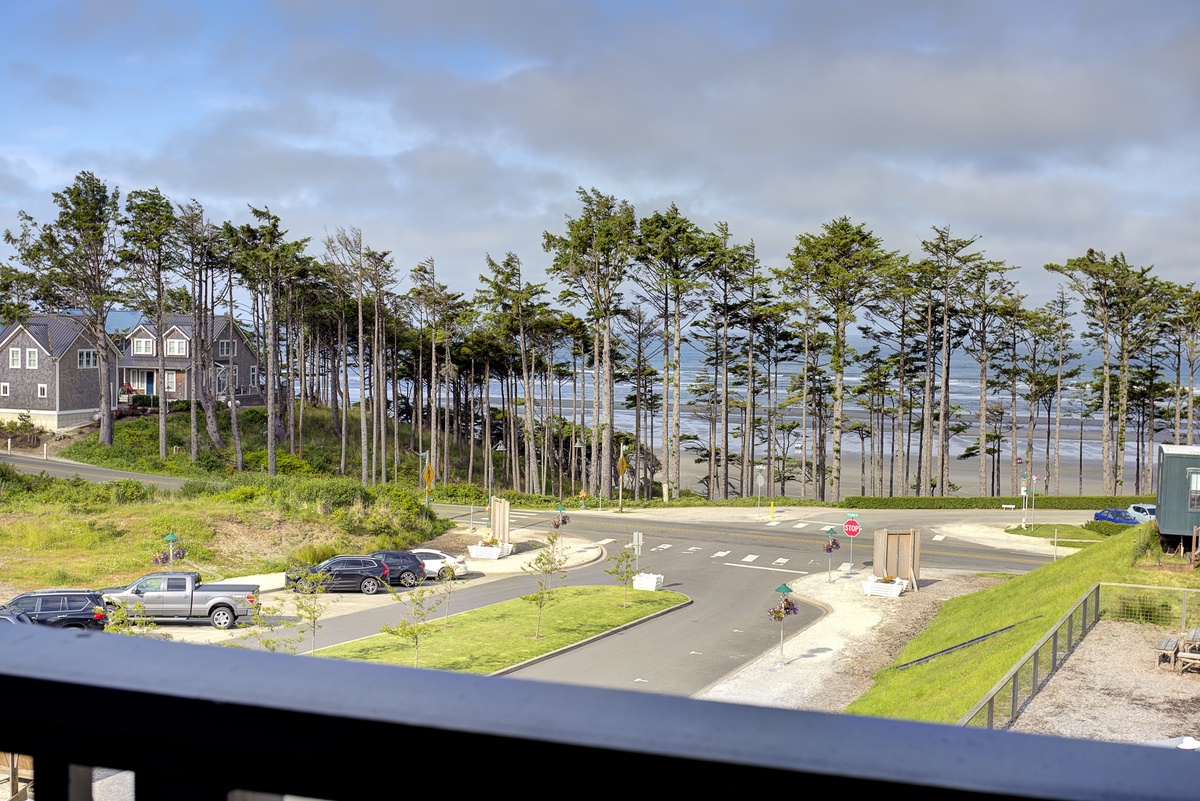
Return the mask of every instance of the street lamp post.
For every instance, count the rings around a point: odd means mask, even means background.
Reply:
[[[755,466],[756,475],[757,498],[756,505],[759,509],[761,506],[761,495],[765,480],[764,474],[765,466],[760,464]]]

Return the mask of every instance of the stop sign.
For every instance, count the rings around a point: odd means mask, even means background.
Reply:
[[[860,532],[861,529],[859,523],[853,519],[849,519],[843,525],[843,531],[845,535],[852,538],[857,536]]]

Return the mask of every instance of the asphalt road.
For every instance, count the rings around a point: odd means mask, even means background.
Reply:
[[[664,575],[664,588],[681,592],[693,599],[693,605],[508,674],[514,677],[691,696],[779,642],[779,628],[767,619],[767,611],[779,598],[774,589],[800,574],[836,569],[852,561],[850,548],[845,545],[830,558],[823,551],[828,526],[839,528],[846,518],[842,510],[814,509],[786,520],[759,520],[727,522],[676,522],[605,514],[571,513],[570,534],[598,541],[611,551],[630,539],[633,531],[642,531],[645,543],[640,567]],[[1048,561],[1047,557],[1001,550],[953,538],[934,540],[928,529],[934,524],[995,522],[993,512],[875,512],[859,515],[864,530],[923,528],[922,564],[929,567],[1024,573]],[[607,583],[603,565],[591,565],[572,571],[569,583]],[[513,521],[514,527],[546,528],[553,513],[524,513]],[[821,615],[821,609],[804,603],[800,615],[788,619],[792,631]],[[870,565],[872,554],[864,536],[852,559],[856,565]],[[517,592],[527,592],[528,580],[516,579]],[[462,512],[449,507],[438,510],[455,517]]]
[[[100,483],[116,480],[130,479],[165,489],[178,489],[188,479],[184,478],[128,472],[100,467],[54,458],[44,459],[37,457],[0,451],[0,462],[9,464],[20,472],[37,475],[43,473],[49,476],[69,479],[77,476],[89,481]]]

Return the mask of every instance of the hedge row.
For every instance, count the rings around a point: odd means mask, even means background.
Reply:
[[[997,509],[1004,505],[1013,505],[1019,508],[1023,502],[1021,496],[969,497],[885,497],[851,496],[842,500],[839,506],[845,508],[874,509]],[[1154,495],[1130,496],[1065,496],[1037,495],[1033,500],[1036,508],[1051,510],[1091,510],[1109,508],[1125,508],[1133,503],[1155,503]]]

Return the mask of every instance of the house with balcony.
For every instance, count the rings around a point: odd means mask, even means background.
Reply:
[[[99,411],[99,348],[110,348],[110,398],[114,408],[117,401],[118,350],[112,342],[96,343],[87,331],[82,316],[67,314],[30,315],[25,321],[0,327],[0,422],[17,421],[25,414],[33,424],[48,430],[60,430],[90,423]]]
[[[161,337],[154,322],[143,320],[118,337],[121,351],[118,373],[122,399],[127,402],[133,395],[156,395],[168,401],[196,399],[192,350],[197,340],[190,315],[174,314],[166,316]],[[214,376],[214,394],[221,399],[231,395],[246,406],[262,403],[258,358],[243,330],[228,316],[213,318],[211,344],[201,356],[205,367],[204,373]],[[165,349],[165,374],[159,380],[159,347]]]

